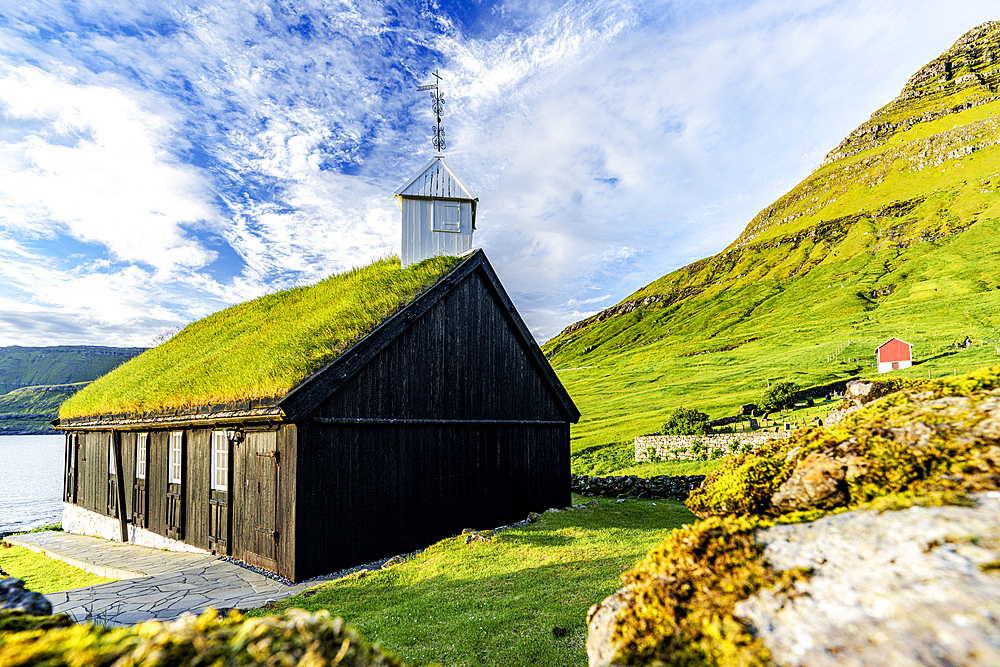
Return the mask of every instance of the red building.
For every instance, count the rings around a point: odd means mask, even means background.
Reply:
[[[894,336],[877,348],[876,352],[878,372],[882,373],[899,369],[908,368],[912,366],[912,345],[895,337]]]

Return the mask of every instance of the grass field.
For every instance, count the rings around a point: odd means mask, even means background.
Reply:
[[[14,546],[2,546],[0,550],[0,567],[10,575],[24,580],[27,589],[44,594],[110,582],[112,580],[90,574],[80,569],[22,547]]]
[[[361,577],[354,575],[250,613],[263,616],[284,608],[325,609],[344,618],[366,636],[407,659],[422,663],[440,662],[450,667],[489,665],[584,666],[587,662],[585,650],[587,609],[620,587],[620,576],[672,529],[695,519],[682,504],[674,501],[635,501],[593,500],[574,495],[574,504],[590,503],[588,508],[546,513],[538,522],[502,533],[499,542],[466,544],[461,536],[441,541],[409,561]]]

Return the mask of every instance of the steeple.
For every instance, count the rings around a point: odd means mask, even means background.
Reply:
[[[402,216],[402,238],[401,261],[403,267],[437,255],[460,255],[472,249],[472,237],[476,224],[476,207],[479,200],[472,190],[445,160],[443,153],[446,147],[444,130],[441,125],[445,100],[439,86],[442,77],[434,70],[434,83],[420,86],[419,91],[430,90],[436,123],[433,129],[433,144],[438,153],[420,172],[394,193],[399,203]]]
[[[478,197],[445,159],[443,155],[438,154],[414,177],[394,193],[399,203],[402,216],[402,242],[401,259],[403,267],[437,255],[460,255],[472,249],[472,239],[476,224],[476,212]]]

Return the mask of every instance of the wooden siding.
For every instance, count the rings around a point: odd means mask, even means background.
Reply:
[[[477,199],[475,194],[462,178],[457,175],[443,158],[435,157],[413,178],[405,185],[396,191],[396,195],[412,197],[431,197],[451,199],[466,199],[473,200]]]
[[[894,337],[895,338],[891,338],[876,349],[877,361],[881,363],[899,361],[911,361],[911,344]]]
[[[179,429],[148,432],[146,480],[145,484],[147,503],[145,528],[160,535],[170,536],[168,521],[168,492],[179,487],[183,500],[180,504],[181,541],[202,549],[211,550],[213,546],[209,539],[212,505],[211,475],[212,471],[211,448],[212,428],[189,428],[184,431],[184,453],[182,485],[168,484],[169,434]],[[247,444],[232,449],[230,460],[231,479],[228,498],[233,514],[228,542],[231,555],[245,558],[254,552],[249,545],[254,536],[248,527],[263,512],[270,512],[270,526],[279,536],[276,547],[268,556],[276,562],[268,564],[279,573],[290,578],[295,576],[294,553],[296,430],[292,424],[266,429],[268,441],[266,449],[277,452],[277,486],[267,508],[261,508],[258,503],[248,504],[237,491],[255,481],[253,471],[249,476],[240,456],[245,456]],[[112,431],[83,431],[78,434],[81,454],[77,462],[77,504],[87,509],[117,518],[117,512],[109,512],[109,483],[108,460]],[[122,477],[117,482],[124,485],[126,516],[131,522],[135,508],[135,469],[138,432],[126,431],[115,434],[121,443]],[[251,439],[259,437],[261,430],[251,429],[248,435]]]
[[[440,204],[441,200],[403,198],[401,202],[402,214],[402,230],[401,263],[403,268],[427,258],[442,255],[460,255],[472,249],[472,241],[474,229],[472,202],[466,201],[458,202],[460,209],[460,223],[458,232],[434,231],[433,226],[435,202]]]
[[[391,343],[320,406],[313,416],[328,418],[348,417],[421,418],[493,420],[566,420],[553,394],[551,387],[533,363],[525,341],[515,334],[509,322],[510,317],[478,271],[471,274]]]
[[[297,576],[304,578],[418,549],[468,528],[493,528],[524,519],[529,512],[569,505],[569,425],[453,426],[448,427],[403,425],[334,426],[315,424],[300,427],[300,439],[310,445],[300,449]]]

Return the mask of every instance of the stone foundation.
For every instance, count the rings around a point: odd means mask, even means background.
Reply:
[[[713,450],[722,450],[724,455],[732,452],[731,446],[734,440],[739,441],[741,447],[746,446],[756,448],[774,440],[787,438],[791,432],[755,432],[681,436],[648,435],[635,437],[635,462],[645,462],[650,460],[649,453],[655,449],[654,458],[664,460],[697,460],[701,453],[692,451],[695,441],[699,441],[705,448],[705,452],[711,459]]]
[[[65,532],[102,538],[112,541],[121,542],[121,527],[118,519],[94,512],[69,503],[63,503],[62,527]],[[129,543],[164,550],[207,554],[209,552],[177,540],[172,539],[132,525],[127,525]]]

